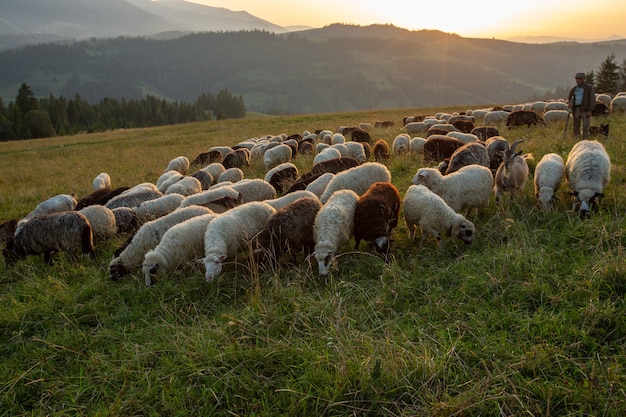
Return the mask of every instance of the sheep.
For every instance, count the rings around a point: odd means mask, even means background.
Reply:
[[[241,204],[242,200],[241,193],[229,185],[227,186],[222,186],[215,188],[213,187],[209,189],[193,195],[185,197],[183,201],[180,203],[180,207],[186,207],[194,205],[204,206],[210,208],[211,203],[213,203],[225,198],[231,199],[238,203],[235,205]],[[212,210],[219,214],[221,211]]]
[[[323,149],[314,157],[313,164],[314,166],[322,162],[342,157],[340,150],[332,147],[328,147]]]
[[[422,232],[422,237],[420,243],[420,248],[429,236],[435,237],[439,247],[443,233],[447,236],[455,236],[460,239],[466,244],[472,243],[475,235],[475,228],[473,223],[447,205],[443,199],[423,185],[411,185],[406,192],[403,202],[403,207],[405,222],[409,230],[409,239],[413,240],[415,236],[416,225],[420,227]]]
[[[318,178],[323,174],[328,173],[336,174],[340,172],[361,165],[354,158],[348,157],[343,158],[337,158],[315,164],[307,173],[301,175],[298,179],[286,192],[289,193],[298,190],[304,189],[312,182]]]
[[[156,182],[157,190],[164,194],[168,187],[183,178],[183,174],[175,170],[170,170],[165,172],[158,178]]]
[[[118,229],[115,216],[111,210],[102,205],[91,205],[82,209],[78,212],[84,215],[88,220],[92,228],[92,232],[94,240],[106,239],[112,237],[117,233]]]
[[[396,124],[392,121],[387,120],[385,121],[377,121],[374,123],[374,127],[377,128],[387,128],[392,127]]]
[[[133,210],[140,224],[153,220],[166,215],[177,209],[185,199],[184,195],[176,193],[171,193],[155,199],[146,201],[133,208]]]
[[[369,189],[360,197],[355,208],[354,221],[354,228],[353,232],[355,240],[355,249],[359,251],[359,246],[362,239],[372,243],[376,251],[384,256],[385,260],[388,260],[391,247],[391,241],[390,236],[393,229],[397,226],[400,206],[400,196],[399,192],[395,186],[389,182],[378,182],[371,185]]]
[[[484,124],[487,125],[492,125],[501,123],[506,122],[507,119],[510,113],[510,112],[503,110],[497,110],[493,111],[489,111],[484,117]]]
[[[626,96],[622,96],[618,95],[612,99],[610,103],[610,112],[611,114],[620,113],[626,113]]]
[[[314,251],[315,243],[313,232],[313,226],[317,215],[322,205],[317,197],[301,197],[278,209],[268,220],[266,227],[261,232],[258,237],[257,243],[262,253],[259,263],[264,267],[271,266],[273,270],[283,255],[288,252],[292,253],[301,252],[308,254]]]
[[[238,148],[231,152],[226,155],[223,159],[221,163],[226,169],[233,168],[240,168],[244,166],[250,166],[250,159],[251,153],[249,149],[243,148]]]
[[[392,152],[395,157],[398,157],[404,155],[409,154],[409,144],[411,139],[409,134],[398,134],[394,139],[392,143]]]
[[[26,221],[31,218],[38,216],[62,212],[75,210],[77,203],[77,201],[74,194],[58,194],[38,204],[34,209],[21,219],[19,223]]]
[[[545,101],[538,101],[531,103],[530,108],[531,109],[528,109],[539,114],[543,114],[545,112],[545,108],[547,104]]]
[[[379,139],[374,143],[374,147],[372,152],[374,156],[375,162],[381,162],[385,160],[389,159],[389,147],[387,142],[383,139]]]
[[[221,152],[217,150],[213,150],[211,151],[203,152],[197,155],[191,163],[192,166],[200,166],[209,164],[215,162],[222,162],[223,156]]]
[[[564,173],[564,162],[562,157],[555,153],[549,153],[544,155],[536,166],[534,173],[534,180],[535,196],[541,207],[545,210],[549,209],[556,197],[555,192],[559,189]]]
[[[565,110],[550,110],[545,113],[543,117],[544,123],[548,124],[561,123],[565,123],[570,116],[569,111]]]
[[[450,124],[446,123],[438,123],[440,124],[435,124],[429,127],[429,128],[425,134],[426,138],[434,134],[442,134],[444,135],[451,132],[460,132],[457,128]]]
[[[134,233],[141,225],[133,209],[128,207],[118,207],[111,210],[115,218],[115,222],[117,227],[118,233]]]
[[[289,145],[281,144],[266,150],[263,156],[264,160],[264,164],[266,171],[282,163],[291,161],[292,155],[292,149]]]
[[[340,133],[334,133],[331,139],[331,145],[340,144],[344,144],[346,141],[344,134]]]
[[[568,109],[568,104],[564,102],[560,101],[553,101],[545,104],[544,111],[543,109],[544,114],[549,111],[556,110],[563,110],[567,111]]]
[[[185,175],[190,167],[190,163],[188,158],[184,156],[178,156],[170,161],[167,166],[164,172],[172,170],[178,171],[181,174]]]
[[[111,199],[105,204],[105,207],[112,209],[120,207],[129,207],[131,208],[139,206],[143,202],[155,199],[165,195],[157,190],[151,190],[147,189],[143,190],[139,189],[131,192],[132,188]]]
[[[424,145],[427,139],[425,138],[419,137],[416,137],[412,138],[409,144],[409,148],[410,154],[415,155],[423,155],[424,149]]]
[[[286,194],[281,197],[269,200],[262,200],[266,203],[278,210],[289,204],[294,201],[301,198],[314,198],[319,200],[319,197],[311,191],[299,190],[292,193]]]
[[[424,156],[423,158],[425,163],[429,163],[433,161],[439,162],[451,157],[451,156],[455,150],[464,145],[464,143],[455,138],[442,135],[431,135],[424,143],[423,148]]]
[[[145,253],[149,250],[157,246],[165,232],[174,225],[193,217],[213,213],[208,208],[199,206],[191,206],[178,209],[167,215],[148,222],[142,225],[134,236],[130,240],[123,250],[118,253],[110,262],[108,267],[110,279],[116,280],[128,274],[132,268],[141,268]]]
[[[9,241],[3,251],[6,265],[12,267],[19,259],[24,259],[29,255],[38,255],[43,254],[46,265],[53,265],[53,256],[56,252],[65,251],[73,257],[75,252],[80,250],[85,257],[95,258],[92,228],[87,218],[84,214],[74,211],[65,211],[34,216],[17,228],[13,236]]]
[[[496,171],[494,185],[495,201],[499,202],[500,195],[504,191],[510,192],[511,197],[522,192],[528,178],[529,172],[529,168],[525,159],[531,159],[532,155],[529,154],[521,155],[522,151],[516,152],[517,145],[525,140],[517,140],[509,148],[504,151],[503,160]]]
[[[106,188],[95,191],[88,195],[79,199],[78,200],[76,205],[75,210],[79,210],[90,205],[97,204],[101,205],[105,205],[110,199],[116,196],[129,189],[129,187],[124,186],[114,189]]]
[[[372,139],[370,134],[366,131],[372,129],[371,123],[368,127],[368,129],[356,130],[352,132],[351,137],[352,141],[359,142],[361,142],[372,143]]]
[[[345,145],[348,151],[348,155],[345,156],[351,157],[357,160],[361,164],[366,162],[367,158],[365,150],[363,143],[367,144],[367,142],[356,142],[352,141],[350,142],[346,142]]]
[[[320,199],[322,203],[326,203],[332,194],[337,191],[343,189],[350,189],[359,195],[365,193],[370,186],[376,182],[391,182],[391,174],[385,165],[375,162],[369,162],[339,173],[330,181]]]
[[[205,232],[204,241],[204,256],[203,261],[205,268],[205,282],[211,282],[222,270],[224,261],[230,258],[235,258],[238,251],[244,249],[256,235],[264,229],[269,219],[276,211],[273,207],[266,203],[258,201],[253,201],[234,208],[221,214],[210,222]]]
[[[242,204],[254,201],[259,201],[268,200],[276,198],[276,191],[272,185],[263,179],[248,179],[237,182],[231,185],[231,187],[240,193]]]
[[[288,189],[296,181],[299,176],[299,170],[292,162],[285,162],[269,170],[265,175],[264,180],[271,184],[275,189],[277,193],[282,193]]]
[[[204,255],[204,236],[209,223],[219,215],[213,212],[188,219],[169,228],[163,235],[160,241],[156,247],[146,252],[142,266],[142,273],[144,274],[145,284],[147,287],[152,286],[157,275],[161,275],[169,271],[199,259]]]
[[[186,196],[198,193],[202,191],[202,185],[198,179],[194,177],[190,176],[186,176],[181,179],[167,188],[164,194],[166,195],[171,194],[178,194]]]
[[[507,140],[501,136],[491,136],[485,143],[490,162],[489,166],[494,174],[502,162],[504,153],[510,146]]]
[[[229,182],[234,183],[243,180],[244,176],[244,172],[238,167],[235,167],[226,169],[218,176],[217,183],[225,182]]]
[[[111,188],[111,179],[108,173],[104,172],[102,172],[95,177],[92,183],[92,190],[97,191],[101,189]]]
[[[565,174],[570,188],[575,199],[573,209],[574,211],[579,203],[580,205],[580,214],[583,216],[590,211],[595,204],[597,199],[603,196],[603,191],[609,182],[611,165],[610,159],[603,145],[596,140],[581,140],[575,144],[569,153],[565,165]]]
[[[454,210],[458,212],[462,210],[468,211],[472,209],[480,210],[488,205],[492,189],[494,184],[493,175],[489,168],[479,165],[467,165],[452,173],[444,176],[435,168],[419,168],[412,180],[412,184],[425,186],[438,195]]]
[[[599,104],[603,104],[607,107],[610,107],[610,103],[613,97],[609,94],[605,93],[600,93],[602,94],[596,94],[596,105]]]
[[[213,185],[215,181],[211,174],[208,171],[201,169],[191,174],[190,173],[190,177],[193,177],[199,180],[201,187],[202,190],[206,190],[212,186],[210,185]]]
[[[10,240],[13,236],[16,230],[19,219],[9,219],[0,223],[0,245]]]
[[[314,224],[313,235],[315,243],[314,252],[314,256],[318,263],[319,275],[326,275],[335,256],[342,247],[347,244],[353,234],[354,226],[354,215],[359,195],[353,191],[345,188],[334,193],[320,209],[315,219]]]
[[[424,134],[428,131],[429,127],[430,127],[428,123],[427,123],[423,121],[421,122],[410,122],[406,124],[403,128],[406,132],[407,134],[412,135],[417,135]]]
[[[449,132],[445,135],[448,136],[453,137],[466,144],[472,142],[479,142],[479,138],[475,134],[459,132]]]
[[[485,141],[494,136],[500,136],[499,129],[495,126],[477,126],[469,133],[475,135],[476,135],[480,141]]]
[[[464,166],[475,164],[490,167],[490,160],[488,152],[484,144],[477,142],[470,142],[456,149],[451,156],[446,169],[445,174],[447,175],[457,171]]]
[[[318,198],[321,197],[329,182],[334,178],[335,174],[331,173],[323,173],[325,174],[320,174],[312,181],[306,186],[305,190],[311,192],[317,196]]]
[[[218,161],[216,160],[215,162],[221,162],[225,156],[229,153],[233,151],[233,148],[228,146],[213,146],[208,149],[208,153],[219,152],[221,155],[221,159]]]
[[[506,126],[510,129],[514,127],[525,125],[529,127],[532,125],[543,124],[544,122],[542,117],[538,114],[533,111],[519,110],[520,111],[515,111],[509,114],[506,121]]]

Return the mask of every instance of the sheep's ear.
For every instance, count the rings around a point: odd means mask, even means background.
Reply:
[[[227,256],[226,254],[223,254],[218,257],[219,262],[224,262],[226,260]]]
[[[573,196],[577,197],[578,196],[578,192],[576,191],[572,192],[570,192],[570,195]]]

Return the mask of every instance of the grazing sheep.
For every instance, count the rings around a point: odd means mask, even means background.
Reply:
[[[391,247],[391,241],[390,236],[393,229],[397,226],[400,206],[400,196],[399,192],[395,186],[389,182],[376,182],[359,198],[355,209],[354,220],[354,228],[353,232],[355,240],[355,249],[358,250],[361,240],[365,240],[372,243],[376,251],[384,256],[387,261]]]
[[[310,191],[303,190],[299,190],[292,193],[286,194],[281,197],[269,200],[262,201],[270,205],[277,210],[282,208],[296,200],[302,198],[314,198],[319,200],[319,197]]]
[[[549,111],[556,110],[563,110],[567,111],[568,109],[568,104],[564,102],[560,101],[552,101],[548,103],[547,102],[543,111],[544,113]]]
[[[205,232],[204,245],[205,251],[203,261],[206,270],[205,275],[205,280],[210,283],[222,271],[224,260],[235,258],[238,251],[247,247],[251,240],[265,228],[269,218],[277,211],[271,206],[263,202],[255,201],[234,208],[221,214],[210,222]]]
[[[596,140],[581,140],[575,144],[569,153],[565,165],[565,174],[570,188],[575,199],[573,210],[580,204],[580,214],[583,216],[590,211],[595,204],[597,199],[603,196],[603,191],[609,182],[611,166],[610,158],[602,144]]]
[[[412,138],[409,144],[409,148],[410,154],[415,155],[423,155],[424,149],[424,145],[427,139],[425,138],[419,137],[416,137]]]
[[[610,105],[610,112],[611,114],[622,113],[626,113],[626,96],[620,96],[619,94],[611,100]]]
[[[118,233],[129,233],[133,234],[141,225],[133,209],[128,207],[117,207],[119,208],[110,209],[115,217],[115,222],[118,229]]]
[[[241,169],[237,167],[232,167],[234,168],[229,168],[224,170],[219,176],[216,183],[228,182],[235,183],[240,181],[244,179],[244,173]]]
[[[564,174],[564,162],[562,157],[555,153],[549,153],[544,155],[536,166],[534,174],[534,180],[535,196],[543,210],[549,209],[556,198],[555,193],[559,188]]]
[[[491,137],[496,136],[500,136],[499,129],[495,126],[477,126],[469,133],[475,135],[476,135],[480,141],[485,141]]]
[[[336,148],[330,147],[326,147],[319,152],[314,158],[313,163],[314,166],[322,162],[342,157],[340,150]]]
[[[510,146],[507,140],[501,136],[493,136],[488,139],[485,143],[490,162],[489,166],[494,174],[502,162],[504,153]]]
[[[334,133],[331,139],[331,145],[340,144],[344,144],[346,141],[344,134],[340,133]]]
[[[367,158],[364,145],[362,144],[367,144],[367,142],[357,142],[351,141],[344,143],[348,151],[348,157],[351,157],[357,160],[361,164],[366,162]]]
[[[525,140],[517,140],[509,148],[504,151],[502,162],[496,171],[494,185],[495,201],[499,202],[500,195],[504,191],[510,192],[511,197],[522,192],[528,178],[529,172],[529,168],[525,159],[531,159],[532,155],[529,154],[521,155],[522,151],[516,152],[517,145]]]
[[[290,161],[292,157],[292,149],[289,145],[281,144],[266,150],[263,155],[264,160],[264,164],[266,171],[274,167],[286,162]]]
[[[456,132],[449,132],[445,135],[448,136],[453,137],[464,143],[479,142],[479,138],[475,135],[470,133]]]
[[[220,163],[215,162],[208,165],[201,169],[207,172],[212,176],[214,180],[214,184],[216,183],[218,179],[222,172],[226,171],[225,170],[224,166]]]
[[[319,274],[326,275],[335,256],[342,246],[346,245],[353,234],[354,222],[354,215],[359,196],[353,190],[345,189],[334,193],[320,209],[314,221],[314,230],[313,234],[315,243],[314,255],[318,263]]]
[[[73,257],[76,251],[80,250],[84,256],[94,259],[95,254],[92,229],[88,219],[81,213],[74,211],[66,211],[39,215],[31,218],[16,229],[14,234],[3,251],[6,266],[13,266],[19,259],[24,259],[29,255],[44,255],[44,260],[47,265],[53,265],[53,256],[56,252],[63,251],[68,253]]]
[[[109,200],[105,205],[107,208],[112,209],[120,207],[129,207],[131,208],[136,207],[146,201],[152,200],[163,196],[164,194],[157,190],[145,189],[138,189],[132,192],[132,188]]]
[[[299,170],[292,162],[287,162],[270,169],[265,175],[264,180],[270,183],[275,189],[277,193],[282,193],[288,189],[296,181],[299,176]]]
[[[565,123],[570,116],[569,111],[565,110],[550,110],[545,113],[543,117],[544,123],[549,124],[561,123]]]
[[[78,212],[84,215],[88,220],[91,226],[94,240],[99,240],[109,238],[115,235],[118,231],[118,229],[115,216],[111,210],[102,205],[91,205],[82,209]]]
[[[455,150],[464,145],[464,143],[455,138],[443,135],[433,135],[427,138],[423,146],[424,158],[423,157],[425,163],[429,163],[433,161],[440,162],[447,158],[451,157]]]
[[[145,280],[145,285],[149,287],[152,285],[157,275],[161,275],[176,268],[183,266],[201,258],[204,254],[204,236],[209,223],[219,215],[214,213],[210,213],[188,219],[169,228],[163,235],[160,241],[156,247],[146,252],[143,262],[142,269]]]
[[[199,180],[201,185],[202,190],[206,190],[212,186],[214,184],[215,180],[209,172],[205,170],[202,169],[190,174],[190,177],[193,177]]]
[[[177,209],[185,199],[184,195],[176,193],[170,193],[155,199],[146,201],[142,203],[138,206],[133,208],[136,216],[140,224],[153,220],[166,215]]]
[[[241,203],[242,199],[240,192],[228,185],[217,187],[218,188],[213,187],[209,189],[193,195],[185,197],[183,201],[180,203],[180,207],[186,207],[196,205],[210,207],[210,204],[224,198],[229,198],[238,202],[237,205]],[[220,211],[213,210],[214,212],[219,213]]]
[[[164,172],[172,170],[178,171],[180,174],[185,175],[189,169],[190,165],[189,159],[184,156],[178,156],[170,161],[167,166]]]
[[[351,137],[352,141],[358,142],[362,142],[371,143],[373,142],[371,137],[369,133],[365,130],[356,130],[352,132]]]
[[[375,162],[369,162],[339,173],[330,181],[320,199],[322,203],[326,203],[332,194],[337,191],[343,189],[349,189],[355,192],[359,196],[365,193],[374,182],[391,182],[391,174],[385,165]]]
[[[470,142],[456,149],[451,156],[446,169],[445,174],[447,175],[457,171],[462,167],[474,164],[490,167],[490,160],[487,149],[483,143],[479,142]]]
[[[322,205],[317,197],[301,197],[278,209],[269,219],[266,226],[258,237],[258,246],[262,253],[259,264],[264,267],[270,266],[274,270],[282,256],[286,253],[310,253],[314,250],[315,242],[313,235],[313,226],[317,215]]]
[[[77,201],[74,195],[64,194],[58,194],[40,203],[29,213],[18,222],[18,228],[19,230],[19,224],[26,221],[31,218],[38,216],[75,210],[77,203]]]
[[[263,179],[246,179],[230,185],[231,187],[240,193],[242,204],[254,201],[259,201],[268,200],[276,198],[276,191],[272,185]]]
[[[319,174],[313,181],[309,183],[305,190],[314,193],[319,199],[328,185],[329,182],[334,178],[335,174],[331,173],[325,173],[323,174]]]
[[[193,217],[212,213],[208,208],[199,206],[188,206],[190,207],[181,208],[167,215],[143,224],[124,248],[109,264],[109,278],[116,280],[128,274],[132,268],[141,268],[145,253],[149,250],[157,246],[165,232],[173,226]]]
[[[422,237],[420,243],[420,248],[429,236],[435,237],[439,246],[443,234],[447,236],[456,236],[467,244],[472,243],[475,235],[475,229],[474,224],[448,206],[442,198],[423,185],[411,185],[406,192],[403,202],[403,209],[406,224],[409,230],[409,237],[412,241],[415,237],[416,226],[420,227],[422,231]]]
[[[412,180],[412,184],[425,186],[438,195],[454,210],[458,212],[462,210],[468,211],[474,208],[480,210],[488,205],[492,189],[494,184],[493,175],[489,168],[479,165],[469,165],[461,168],[459,170],[444,176],[435,168],[420,168]]]
[[[428,131],[425,133],[426,138],[434,134],[439,134],[446,135],[447,133],[454,132],[460,132],[457,128],[450,124],[446,123],[438,123],[440,124],[435,124],[429,127]]]
[[[496,110],[490,111],[484,116],[484,125],[493,125],[502,123],[506,122],[510,112],[503,110]]]
[[[509,128],[525,125],[529,127],[532,125],[543,124],[544,122],[542,117],[538,114],[533,111],[519,110],[520,111],[515,111],[509,114],[507,118],[506,125]]]
[[[92,183],[92,187],[94,191],[97,191],[101,189],[110,189],[111,187],[111,179],[108,173],[104,172],[102,172],[95,177]]]
[[[204,152],[197,155],[191,163],[191,165],[196,166],[203,166],[215,162],[221,162],[223,158],[222,152],[215,150]]]
[[[115,189],[106,188],[95,191],[88,195],[79,199],[76,205],[75,210],[79,210],[90,205],[98,204],[100,205],[104,205],[112,198],[116,196],[129,189],[129,187],[119,187]]]
[[[389,147],[387,142],[383,139],[379,139],[374,143],[374,147],[372,152],[374,156],[375,162],[381,162],[385,160],[389,159]]]
[[[421,122],[410,122],[406,124],[403,128],[406,132],[407,134],[412,135],[417,135],[426,134],[430,126],[429,124],[424,121],[419,121]]]
[[[0,223],[0,245],[10,240],[13,236],[16,230],[19,219],[10,219]]]
[[[233,168],[240,168],[244,166],[250,166],[250,159],[251,153],[249,149],[243,148],[238,148],[231,152],[226,155],[223,159],[221,163],[226,169]]]
[[[171,170],[163,173],[157,180],[156,184],[157,190],[164,194],[168,187],[178,181],[184,177],[181,173],[175,170]]]
[[[396,124],[392,121],[377,121],[374,123],[374,127],[377,128],[387,128],[392,127]]]
[[[179,194],[185,196],[187,196],[198,193],[202,191],[202,185],[198,179],[194,177],[190,176],[185,176],[175,183],[169,186],[166,190],[164,194],[166,195],[171,194]]]
[[[396,136],[392,143],[392,151],[394,156],[397,157],[404,155],[409,154],[409,146],[411,138],[408,134],[403,133]]]
[[[328,173],[336,174],[338,173],[360,165],[354,158],[348,157],[343,158],[338,158],[320,162],[320,163],[314,165],[309,172],[301,175],[298,179],[289,189],[286,193],[304,189],[312,182],[317,179],[323,174]]]

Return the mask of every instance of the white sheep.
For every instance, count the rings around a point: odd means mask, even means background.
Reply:
[[[319,154],[323,149],[330,147],[330,144],[325,143],[321,142],[319,142],[315,144],[315,149],[314,147],[315,153],[315,154]]]
[[[291,161],[292,155],[292,148],[289,146],[284,144],[280,144],[265,151],[263,156],[265,169],[268,170],[282,163]]]
[[[331,145],[340,144],[342,144],[346,142],[345,136],[343,134],[339,133],[334,133],[331,139]]]
[[[310,191],[302,190],[299,190],[289,193],[277,198],[269,200],[262,201],[270,205],[277,210],[278,210],[298,199],[307,197],[312,198],[319,200],[319,197]]]
[[[596,95],[596,102],[604,104],[607,108],[610,108],[610,103],[613,97],[609,94],[605,93],[596,94]]]
[[[409,150],[410,154],[415,154],[419,155],[423,154],[424,146],[426,139],[422,137],[415,137],[410,140],[409,145]]]
[[[359,196],[365,193],[374,182],[391,182],[391,174],[385,165],[375,162],[369,162],[341,172],[335,175],[329,183],[320,198],[323,204],[327,201],[334,192],[343,189],[349,189],[353,191]]]
[[[157,190],[163,193],[166,191],[169,186],[183,178],[183,174],[175,170],[170,170],[165,172],[157,179],[156,184]]]
[[[436,194],[440,196],[452,209],[456,211],[476,209],[480,210],[488,205],[494,183],[493,175],[490,169],[484,166],[474,164],[465,166],[454,172],[444,176],[435,168],[419,168],[411,183],[417,185],[424,185]]]
[[[570,116],[570,113],[566,110],[550,110],[545,113],[543,117],[544,123],[549,124],[561,123],[565,123]]]
[[[214,180],[214,183],[216,183],[221,173],[225,171],[225,167],[220,163],[214,162],[201,169],[210,173]]]
[[[546,104],[544,109],[544,113],[549,111],[558,110],[563,110],[567,111],[568,109],[568,104],[564,102],[560,101],[551,101]],[[538,112],[536,113],[540,114],[542,113]]]
[[[587,214],[595,203],[597,198],[603,196],[603,191],[609,182],[611,165],[610,159],[603,145],[596,140],[581,140],[575,144],[569,153],[565,165],[565,174],[570,188],[575,198],[574,210],[579,202],[581,215]]]
[[[16,234],[20,230],[23,225],[32,218],[38,216],[75,210],[77,204],[77,200],[74,195],[64,194],[58,194],[40,203],[29,213],[17,222]]]
[[[129,243],[109,264],[109,278],[116,280],[129,273],[131,268],[141,268],[145,253],[149,250],[157,246],[165,232],[174,225],[193,217],[212,213],[209,208],[198,206],[191,206],[178,209],[167,215],[143,224],[132,238]]]
[[[340,152],[340,156],[342,157],[346,157],[350,156],[350,153],[348,148],[345,143],[336,143],[332,145],[329,148],[336,149]]]
[[[209,223],[218,215],[214,213],[210,213],[191,218],[173,226],[164,233],[159,243],[155,248],[145,253],[142,269],[144,276],[146,286],[152,286],[155,276],[164,274],[166,272],[185,265],[190,264],[204,256],[204,240],[205,232]]]
[[[549,153],[544,155],[536,166],[534,174],[534,180],[535,196],[543,209],[546,210],[550,208],[555,198],[555,192],[559,189],[564,173],[564,162],[562,157],[555,153]]]
[[[107,188],[111,188],[111,179],[108,173],[104,172],[102,172],[95,177],[92,183],[92,188],[94,191],[98,191],[98,190]]]
[[[353,234],[354,226],[354,215],[359,195],[352,190],[346,189],[335,192],[322,207],[319,211],[315,219],[314,226],[314,238],[315,244],[314,255],[318,263],[319,274],[326,275],[335,256],[342,247],[348,243]]]
[[[269,182],[256,178],[254,179],[246,179],[230,185],[234,189],[240,193],[242,203],[246,203],[254,201],[260,201],[274,199],[277,194],[275,189]]]
[[[331,173],[324,173],[308,185],[307,184],[306,190],[311,192],[319,198],[321,196],[328,185],[329,182],[334,178],[335,174]]]
[[[493,125],[502,123],[506,122],[510,112],[502,110],[497,110],[493,111],[489,111],[484,117],[484,125]]]
[[[262,231],[269,219],[276,211],[272,206],[263,202],[255,201],[234,208],[219,215],[211,221],[206,229],[204,239],[204,251],[205,280],[210,283],[222,270],[225,261],[236,257],[237,252],[244,249],[256,235]]]
[[[626,111],[626,96],[622,95],[618,95],[612,99],[610,103],[610,110],[611,114],[620,113],[625,113]]]
[[[438,246],[443,235],[450,236],[456,236],[467,244],[472,243],[475,233],[475,228],[473,223],[447,205],[443,199],[423,185],[411,185],[406,192],[403,202],[403,206],[405,222],[409,230],[409,237],[412,241],[415,237],[415,231],[417,226],[421,227],[422,235],[420,248],[429,236],[436,237]]]
[[[327,147],[322,149],[319,153],[316,154],[313,161],[313,166],[321,162],[333,159],[341,158],[341,152],[336,148],[331,147]]]
[[[177,209],[185,199],[184,195],[175,193],[171,193],[155,199],[146,201],[142,203],[139,206],[132,208],[140,224],[153,220],[166,215]]]
[[[465,133],[461,132],[451,131],[446,134],[446,136],[448,136],[453,137],[462,142],[466,144],[472,142],[478,142],[479,140],[478,136],[470,133]]]
[[[175,170],[184,175],[188,171],[190,166],[190,162],[188,158],[184,156],[178,156],[169,162],[167,167],[164,172],[170,171],[171,170]]]
[[[84,215],[88,220],[91,226],[94,239],[105,239],[114,236],[118,231],[115,215],[111,210],[102,205],[90,205],[78,211],[80,213]]]
[[[234,183],[243,180],[245,175],[241,169],[237,167],[226,169],[218,176],[217,183],[228,181]]]
[[[348,156],[353,158],[357,160],[361,164],[365,163],[367,159],[364,148],[362,143],[351,141],[344,143],[348,150]]]
[[[229,185],[224,185],[217,187],[212,187],[209,189],[193,195],[185,197],[183,201],[180,203],[180,207],[185,207],[195,205],[206,206],[212,202],[225,198],[231,198],[241,203],[241,196],[240,192],[236,190]]]
[[[403,128],[406,132],[407,134],[412,135],[418,135],[425,134],[428,130],[430,126],[427,121],[424,121],[420,122],[410,122],[406,124]]]
[[[393,155],[397,157],[403,155],[409,154],[411,137],[407,134],[403,133],[396,136],[393,141],[392,146],[392,151]]]
[[[165,195],[172,194],[179,194],[185,196],[187,196],[198,193],[202,191],[202,185],[200,181],[196,178],[191,176],[184,176],[183,178],[166,188]]]

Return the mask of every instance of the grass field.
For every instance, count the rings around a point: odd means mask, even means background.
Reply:
[[[319,278],[316,265],[304,260],[298,264],[282,263],[278,274],[259,274],[242,256],[209,285],[204,281],[202,268],[193,266],[162,277],[154,288],[145,288],[140,271],[118,282],[109,281],[106,267],[125,236],[96,243],[96,261],[73,262],[62,254],[55,265],[47,268],[39,257],[31,257],[10,269],[0,264],[0,416],[84,415],[111,416],[150,415],[259,416],[263,415],[503,416],[626,416],[626,266],[624,262],[626,195],[626,117],[610,116],[611,136],[602,140],[612,160],[612,177],[598,211],[582,221],[574,212],[564,182],[555,211],[544,213],[535,204],[531,178],[521,199],[491,205],[475,218],[477,236],[472,246],[446,239],[440,250],[432,241],[420,249],[410,240],[402,217],[394,234],[394,261],[386,264],[362,245],[360,253],[346,246],[330,276]],[[171,159],[182,154],[191,158],[214,145],[230,145],[261,134],[297,133],[379,120],[395,120],[396,128],[376,130],[372,136],[390,141],[398,134],[402,116],[466,109],[446,108],[251,118],[28,141],[0,143],[0,220],[22,216],[48,197],[61,193],[89,194],[93,178],[104,170],[111,175],[114,187],[156,180]],[[563,137],[563,126],[501,130],[508,140],[528,139],[520,148],[535,155],[530,174],[543,154],[556,151],[565,158],[574,141]],[[423,161],[414,155],[389,159],[394,184],[404,193]],[[264,176],[262,160],[245,169],[247,177]],[[294,162],[305,172],[313,158],[299,156]]]

